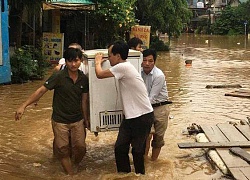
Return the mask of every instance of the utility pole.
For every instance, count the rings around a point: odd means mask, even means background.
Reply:
[[[209,18],[208,21],[208,34],[212,33],[211,32],[211,8],[210,10],[211,6],[211,0],[209,0],[207,5],[208,17]]]
[[[247,21],[244,22],[245,28],[245,37],[247,34],[247,27],[246,29],[247,25]]]
[[[248,39],[247,30],[247,23],[249,22],[245,21],[244,23],[245,29],[245,49],[247,45],[247,37]]]

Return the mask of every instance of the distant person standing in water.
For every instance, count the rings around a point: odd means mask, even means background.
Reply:
[[[149,49],[143,50],[143,55],[142,70],[141,74],[147,88],[149,98],[154,110],[155,119],[152,127],[151,132],[147,140],[146,150],[145,155],[147,158],[150,147],[150,142],[152,147],[152,151],[151,160],[153,161],[157,160],[160,153],[162,147],[165,144],[164,139],[165,132],[167,128],[170,110],[168,104],[173,103],[168,100],[168,95],[167,86],[164,73],[160,69],[155,66],[157,55],[155,50]],[[153,139],[151,143],[152,136]]]
[[[148,136],[154,119],[153,109],[149,100],[147,90],[140,74],[131,63],[126,60],[129,52],[129,48],[127,44],[120,41],[118,41],[109,46],[108,51],[108,58],[112,67],[110,69],[102,70],[102,62],[104,62],[103,55],[102,53],[97,53],[95,57],[95,69],[97,78],[101,79],[106,78],[114,77],[118,80],[122,101],[123,106],[123,110],[125,117],[120,126],[118,136],[115,145],[115,155],[117,170],[119,172],[124,172],[128,173],[132,171],[131,170],[129,155],[130,144],[132,147],[132,153],[135,171],[135,173],[145,174],[144,157],[146,142]]]
[[[73,155],[73,159],[76,166],[81,162],[86,152],[85,135],[86,133],[83,121],[88,121],[88,97],[89,85],[87,76],[83,74],[83,72],[78,69],[81,63],[82,53],[80,49],[68,48],[64,53],[66,68],[51,75],[46,82],[31,95],[17,110],[15,116],[15,120],[20,120],[27,106],[33,103],[38,101],[48,90],[54,90],[53,102],[52,107],[53,107],[52,118],[52,127],[54,135],[54,147],[57,155],[63,167],[67,174],[72,175],[74,174],[72,165],[70,157],[70,148],[72,148]],[[71,137],[71,145],[68,143]]]

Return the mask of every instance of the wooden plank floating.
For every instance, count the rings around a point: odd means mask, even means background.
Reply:
[[[241,97],[250,98],[250,91],[248,90],[236,90],[238,91],[228,92],[230,93],[225,93],[225,97],[226,96]]]
[[[250,133],[250,126],[248,125],[242,125],[222,124],[218,124],[216,125],[202,125],[200,126],[203,131],[207,137],[211,144],[212,143],[222,144],[223,143],[230,145],[230,143],[235,143],[237,140],[237,143],[250,143],[249,139]],[[250,180],[250,164],[246,161],[240,157],[232,154],[233,153],[229,151],[229,148],[223,147],[222,147],[215,148],[216,151],[221,158],[227,168],[234,179],[245,180]],[[240,146],[236,147],[230,147],[233,148],[239,148]]]
[[[238,147],[235,147],[228,149],[231,150],[229,151],[238,156],[250,164],[250,155],[247,151],[242,149],[243,148]]]
[[[244,89],[238,89],[240,90],[236,90],[235,92],[246,93],[250,93],[250,90]]]
[[[228,140],[216,125],[208,126],[202,125],[200,126],[201,128],[202,129],[209,140],[209,141],[214,142],[228,142]]]
[[[243,134],[248,141],[250,141],[250,126],[248,125],[236,125],[235,127]]]
[[[249,180],[250,178],[250,167],[243,167],[245,168],[240,168],[241,173],[244,174],[245,177]]]
[[[206,85],[206,88],[210,89],[213,88],[241,88],[243,87],[239,84],[231,84],[227,85]]]
[[[216,149],[218,153],[221,157],[231,173],[230,168],[235,168],[235,167],[239,168],[244,167],[250,167],[248,163],[242,159],[236,156],[233,156],[230,152],[229,150],[224,148],[224,152],[222,149],[223,148],[216,148]],[[237,130],[234,125],[226,123],[222,123],[224,124],[218,124],[216,125],[225,138],[228,139],[228,143],[231,141],[249,142],[242,134],[242,133]],[[236,175],[232,175],[237,179],[240,179],[235,177],[237,177],[237,173]]]
[[[215,125],[210,125],[212,126],[206,125],[201,125],[201,127],[208,139],[212,142],[229,142],[229,141],[224,135],[220,129]],[[232,167],[234,167],[236,161],[238,161],[239,157],[233,156],[232,156],[227,148],[216,148],[216,151],[220,157],[221,157],[227,168]],[[238,162],[240,166],[243,166],[249,164],[242,160],[241,158],[241,162]]]
[[[233,168],[229,168],[230,171],[233,175],[234,179],[239,180],[249,180],[250,174],[250,167],[246,167],[240,168],[240,169],[236,167],[237,168],[231,167]]]
[[[247,141],[247,140],[243,135],[243,134],[236,129],[235,126],[231,125],[233,124],[224,123],[222,124],[217,124],[217,126],[223,133],[226,138],[230,141]]]
[[[242,147],[249,148],[250,146],[250,142],[242,141],[234,141],[236,142],[230,141],[232,142],[202,142],[186,143],[178,143],[178,147],[182,149],[189,148],[223,148],[238,147]]]

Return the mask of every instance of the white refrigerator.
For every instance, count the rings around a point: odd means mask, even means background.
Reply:
[[[118,130],[119,127],[123,118],[123,110],[119,88],[118,82],[114,77],[102,79],[97,79],[95,72],[95,64],[94,60],[96,52],[102,52],[104,55],[104,59],[108,59],[108,49],[95,49],[93,50],[86,50],[84,53],[87,59],[88,63],[89,88],[90,102],[90,131],[96,133],[106,131],[114,130]],[[137,69],[139,73],[141,72],[142,54],[141,52],[133,50],[129,50],[129,54],[127,60]],[[107,69],[111,67],[109,61],[110,60],[106,60],[102,65],[102,69]]]

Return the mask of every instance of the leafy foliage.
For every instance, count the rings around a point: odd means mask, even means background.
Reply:
[[[201,18],[201,20],[197,22],[197,29],[195,31],[196,34],[209,34],[210,32],[209,20],[206,18]]]
[[[98,47],[102,47],[106,46],[109,42],[119,39],[125,39],[126,32],[128,32],[129,31],[131,26],[135,25],[135,15],[133,9],[135,1],[136,0],[125,0],[127,1],[119,0],[100,0],[99,2],[98,0],[98,5],[95,11],[91,12],[90,13],[90,22],[92,22],[92,27],[91,31],[98,36],[98,41],[96,42],[96,46]]]
[[[245,26],[244,24],[247,20],[249,23],[250,18],[250,14],[249,10],[250,6],[250,2],[248,1],[247,3],[243,3],[241,4],[237,7],[231,7],[229,6],[225,8],[222,12],[221,16],[217,19],[216,19],[215,23],[211,26],[214,34],[225,35],[233,35],[244,34],[245,32]]]
[[[192,15],[191,11],[188,9],[187,2],[186,0],[160,0],[156,1],[148,0],[138,0],[136,4],[136,18],[140,20],[140,24],[143,25],[147,25],[151,26],[153,33],[157,30],[159,30],[162,32],[166,32],[171,36],[179,36],[183,28],[184,23],[190,22],[189,21]]]
[[[49,62],[45,61],[41,54],[41,50],[35,49],[31,46],[23,46],[23,47],[16,49],[14,55],[10,58],[10,62],[12,71],[12,83],[22,83],[32,79],[40,79],[44,77],[45,73],[46,70],[49,65]]]
[[[120,0],[99,0],[98,5],[96,11],[90,13],[90,21],[93,27],[91,30],[98,38],[98,40],[95,45],[95,47],[103,47],[112,41],[119,39],[126,39],[129,33],[131,26],[136,24],[145,25],[151,26],[151,31],[154,35],[158,29],[162,32],[167,32],[171,36],[179,36],[183,28],[184,23],[188,22],[191,16],[191,13],[188,9],[186,0],[159,0],[155,1],[149,0],[126,0],[128,1]]]
[[[170,44],[166,43],[158,38],[158,36],[151,36],[151,39],[150,48],[154,49],[158,51],[168,51],[170,50],[169,45]]]

